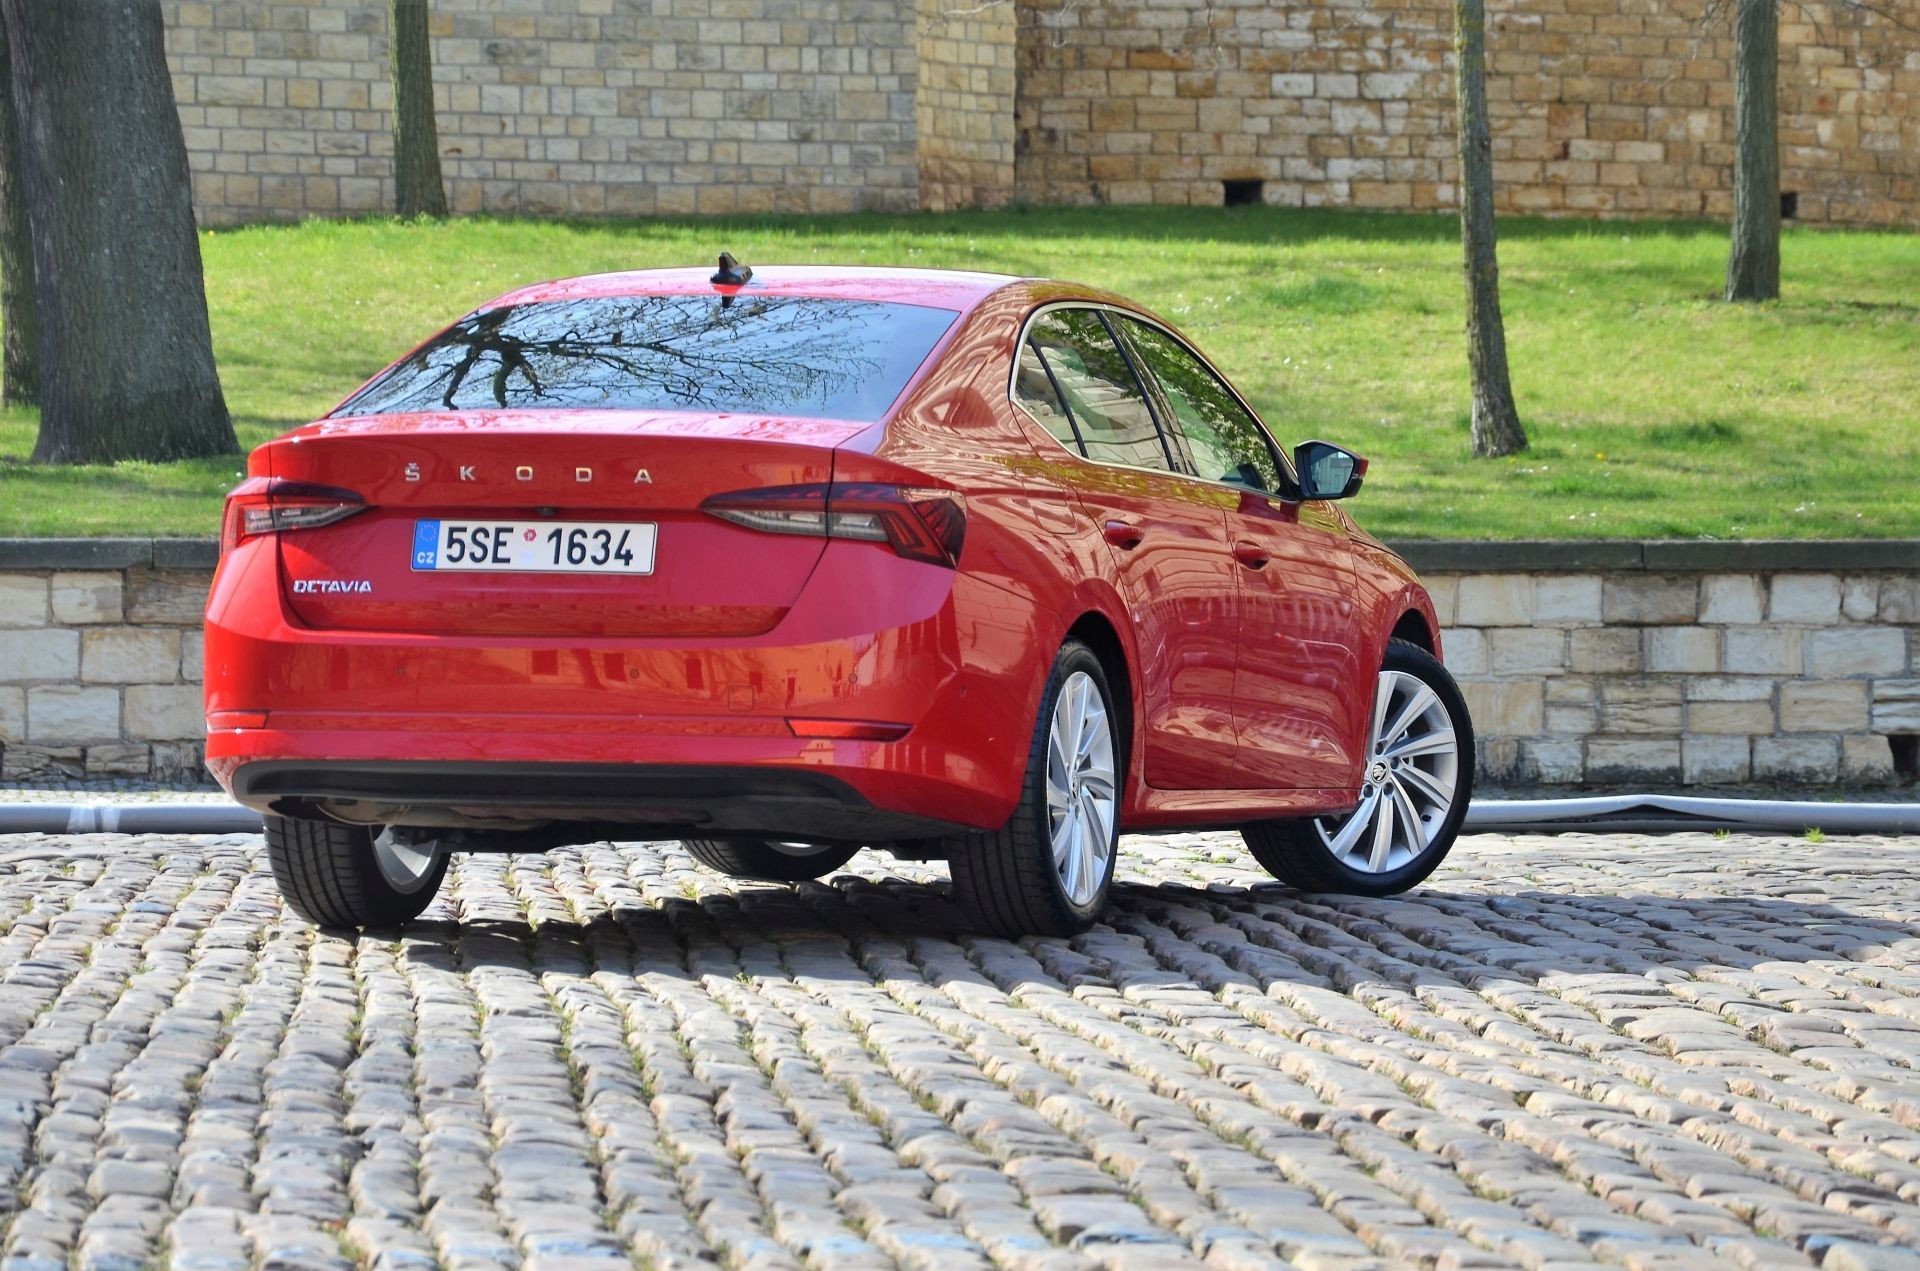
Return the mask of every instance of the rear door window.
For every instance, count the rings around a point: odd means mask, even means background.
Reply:
[[[1097,311],[1085,309],[1055,309],[1042,314],[1032,325],[1029,336],[1065,403],[1085,455],[1095,461],[1171,471],[1172,464],[1147,398],[1127,359]]]
[[[1075,452],[1084,454],[1072,421],[1037,348],[1030,339],[1021,345],[1015,376],[1014,399],[1062,445]]]
[[[852,299],[754,295],[748,290],[738,295],[643,295],[592,297],[500,307],[467,316],[371,383],[335,411],[335,416],[483,409],[599,409],[722,412],[872,422],[884,414],[958,315],[942,308]]]

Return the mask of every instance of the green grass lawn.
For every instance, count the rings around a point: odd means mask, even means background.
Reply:
[[[1534,447],[1514,460],[1471,459],[1457,223],[1451,218],[1269,209],[1119,208],[879,217],[559,223],[471,220],[442,223],[334,222],[207,232],[202,240],[217,359],[243,447],[318,415],[398,353],[469,308],[519,283],[582,272],[708,262],[723,247],[751,263],[836,262],[970,268],[1068,277],[1128,293],[1183,327],[1248,393],[1286,443],[1317,435],[1373,457],[1368,487],[1353,506],[1367,527],[1386,537],[1920,537],[1920,234],[1789,231],[1783,246],[1784,299],[1771,305],[1729,306],[1714,299],[1725,267],[1725,231],[1717,225],[1511,220],[1502,223],[1503,294],[1515,394]],[[202,463],[61,469],[27,466],[36,419],[21,411],[0,416],[0,535],[214,534],[220,497],[243,467],[240,455]]]

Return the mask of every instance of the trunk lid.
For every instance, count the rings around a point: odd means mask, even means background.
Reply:
[[[268,445],[270,476],[355,491],[368,510],[323,527],[280,534],[282,593],[299,620],[316,628],[485,636],[740,636],[770,631],[796,599],[825,547],[824,539],[758,533],[700,511],[702,500],[721,492],[831,480],[833,448],[871,426],[855,422],[721,414],[545,411],[392,415],[319,421]],[[636,545],[652,530],[653,565],[651,574],[456,570],[416,567],[416,546],[432,534],[420,522],[520,522],[514,534],[532,536],[572,522],[634,528]]]

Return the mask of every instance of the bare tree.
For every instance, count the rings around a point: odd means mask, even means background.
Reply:
[[[1731,302],[1778,299],[1780,282],[1780,159],[1778,139],[1778,0],[1738,0],[1735,12],[1735,92],[1736,144],[1734,174],[1734,208],[1725,298]]]
[[[445,217],[448,211],[438,150],[437,127],[433,99],[431,50],[428,35],[428,0],[389,0],[390,72],[393,92],[396,205],[399,215]]]
[[[1490,132],[1485,95],[1485,35],[1484,0],[1455,0],[1456,95],[1459,153],[1459,200],[1467,301],[1467,324],[1472,392],[1471,438],[1474,455],[1496,457],[1526,450],[1528,442],[1515,408],[1510,384],[1499,296]]]
[[[228,453],[238,449],[215,369],[184,141],[166,60],[159,0],[0,0],[12,56],[12,79],[41,329],[42,413],[34,461],[62,463],[163,460]]]
[[[0,22],[0,327],[4,327],[0,359],[0,405],[34,405],[40,400],[39,327],[35,293],[32,248],[21,180],[19,141],[11,92],[11,66],[4,22]]]

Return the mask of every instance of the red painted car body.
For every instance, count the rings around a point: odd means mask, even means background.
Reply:
[[[330,416],[258,448],[235,500],[206,615],[207,765],[225,788],[259,810],[376,823],[494,828],[627,825],[665,836],[698,833],[899,844],[1005,823],[1015,805],[1047,671],[1070,634],[1089,642],[1124,695],[1129,740],[1122,814],[1125,829],[1219,826],[1355,806],[1377,669],[1394,634],[1439,653],[1435,611],[1411,570],[1331,504],[1072,454],[1015,397],[1015,359],[1029,321],[1050,305],[1137,316],[1169,336],[1172,329],[1121,297],[1068,283],[929,271],[765,268],[744,288],[716,289],[705,270],[646,271],[552,282],[506,295],[478,311],[630,296],[832,297],[948,310],[957,315],[876,421],[676,410],[488,409]],[[432,573],[409,568],[415,521],[460,516],[654,524],[658,555],[651,575]],[[880,542],[762,532],[714,514],[716,494],[825,487],[908,492],[964,517],[957,560],[918,559]],[[240,533],[241,511],[333,499],[358,505],[336,523]]]

